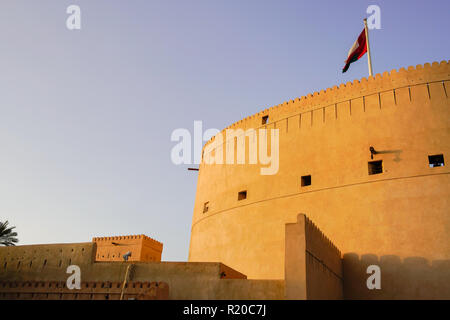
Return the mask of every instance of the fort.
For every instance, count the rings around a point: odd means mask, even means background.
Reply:
[[[420,296],[449,296],[449,286],[419,286],[425,275],[410,270],[448,267],[450,262],[450,213],[449,208],[450,188],[449,170],[444,161],[450,150],[450,107],[448,97],[450,90],[450,69],[447,61],[400,69],[340,85],[280,104],[243,119],[224,129],[279,128],[279,172],[274,175],[261,175],[258,169],[250,165],[218,165],[200,164],[190,243],[189,261],[219,261],[247,275],[249,279],[285,279],[285,224],[295,222],[298,212],[305,212],[344,254],[344,265],[350,266],[361,262],[358,257],[367,257],[382,264],[381,270],[385,280],[385,294],[361,288],[364,293],[346,295],[361,298]],[[365,285],[361,275],[356,273],[345,278],[348,288]],[[415,274],[416,280],[406,279],[400,273],[406,270]],[[387,293],[388,279],[392,279],[398,287]],[[214,143],[214,136],[204,147],[205,152],[215,152],[209,145]],[[204,203],[208,203],[208,211],[203,213]]]
[[[118,299],[121,294],[120,283],[124,283],[125,297],[149,299],[165,298],[170,299],[450,299],[450,210],[450,179],[447,160],[450,150],[450,107],[448,96],[450,89],[450,67],[447,60],[400,69],[340,85],[275,106],[236,122],[223,130],[252,129],[279,129],[279,165],[277,174],[264,175],[249,160],[249,149],[245,150],[245,163],[234,161],[208,164],[204,160],[208,157],[216,157],[216,148],[224,149],[220,156],[225,160],[231,144],[233,158],[237,156],[235,139],[217,142],[214,137],[205,144],[200,165],[192,223],[188,262],[161,262],[162,243],[144,236],[96,238],[87,243],[22,246],[0,248],[0,298],[63,299],[77,294],[84,299]],[[82,290],[78,293],[68,293],[59,284],[67,278],[65,268],[73,263],[82,269]],[[367,288],[367,266],[377,265],[381,271],[381,290]],[[120,261],[125,249],[134,250],[129,261]]]

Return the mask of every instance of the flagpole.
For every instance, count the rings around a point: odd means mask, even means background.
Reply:
[[[369,76],[373,76],[372,64],[371,57],[369,41],[369,36],[367,24],[367,19],[364,19],[364,24],[366,40],[367,50],[368,64],[369,72]]]

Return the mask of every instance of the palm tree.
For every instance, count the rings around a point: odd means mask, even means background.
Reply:
[[[17,238],[17,232],[12,232],[12,231],[15,227],[15,226],[7,228],[9,223],[10,222],[6,221],[4,222],[0,222],[0,245],[9,246],[15,246],[15,244],[19,241]]]

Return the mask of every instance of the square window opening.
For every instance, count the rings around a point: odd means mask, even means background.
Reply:
[[[262,123],[263,125],[268,124],[269,120],[269,116],[267,115],[265,116],[263,116],[262,119]]]
[[[430,168],[437,167],[441,167],[445,165],[444,162],[444,158],[443,154],[438,154],[440,155],[429,155],[428,158],[429,162],[429,166]]]
[[[247,191],[245,190],[246,191],[242,191],[238,193],[238,200],[243,200],[247,198]]]
[[[368,162],[368,171],[369,175],[380,174],[383,172],[382,160],[378,161],[374,161]]]
[[[305,175],[307,176],[302,176],[301,179],[301,187],[303,187],[311,185],[311,175]]]

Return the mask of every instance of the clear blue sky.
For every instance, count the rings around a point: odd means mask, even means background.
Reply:
[[[181,1],[45,0],[35,1],[1,0],[0,9],[0,220],[8,220],[18,228],[20,244],[90,241],[93,236],[145,234],[164,243],[163,260],[187,260],[197,174],[171,163],[170,150],[175,144],[169,138],[175,128],[188,128],[192,133],[194,120],[202,120],[205,128],[222,128],[244,117],[276,104],[341,83],[367,76],[366,58],[354,63],[346,74],[341,73],[347,53],[362,28],[367,6],[375,3],[381,7],[381,30],[372,30],[370,35],[375,73],[449,58],[450,1],[219,1]],[[81,7],[82,30],[70,32],[66,27],[66,7],[74,3]]]

